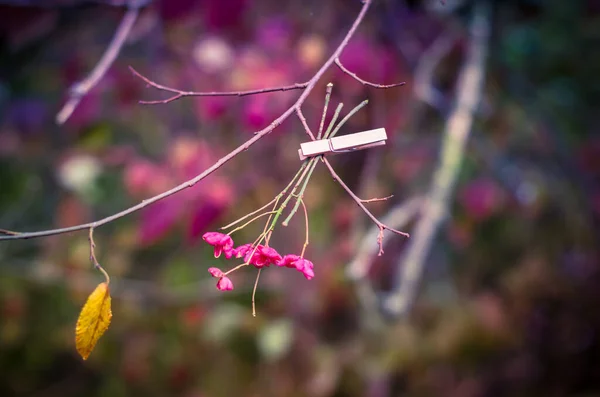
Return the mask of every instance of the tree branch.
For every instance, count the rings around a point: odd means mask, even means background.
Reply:
[[[302,111],[300,106],[296,107],[296,113],[302,124],[306,133],[308,134],[311,139],[311,140],[315,140],[315,137],[307,123],[307,121]]]
[[[71,115],[82,99],[99,81],[105,74],[117,57],[139,14],[139,8],[133,0],[130,7],[121,21],[116,31],[114,36],[106,50],[97,64],[87,77],[83,80],[74,84],[69,90],[69,98],[57,115],[55,120],[59,124],[63,124]]]
[[[240,91],[223,91],[207,92],[185,91],[159,84],[151,80],[135,70],[132,66],[129,67],[131,72],[146,83],[146,84],[159,90],[176,94],[163,100],[145,101],[139,101],[140,104],[146,104],[150,105],[159,104],[165,104],[184,97],[190,97],[197,96],[201,97],[220,96],[235,96],[240,97],[271,92],[296,90],[307,88],[310,82],[298,83],[291,85]]]
[[[373,83],[360,78],[354,73],[349,70],[345,67],[344,67],[339,58],[335,58],[335,63],[342,71],[362,84],[368,86],[379,89],[386,89],[405,85],[405,82],[401,82],[393,84],[386,85]]]
[[[332,176],[346,191],[359,206],[371,219],[377,226],[379,230],[378,234],[377,239],[379,246],[379,250],[378,255],[383,255],[383,240],[384,230],[388,230],[394,233],[407,237],[409,237],[409,234],[392,228],[384,224],[377,219],[364,205],[364,201],[355,195],[349,187],[348,187],[334,170],[326,157],[322,157],[322,161],[324,162]]]
[[[362,308],[361,313],[361,321],[364,327],[371,330],[381,330],[386,324],[381,314],[379,293],[374,288],[368,276],[372,264],[378,248],[372,243],[373,239],[377,238],[379,231],[378,225],[373,225],[363,236],[358,245],[359,247],[353,259],[348,265],[345,272],[347,277],[355,284],[356,292],[359,301]],[[423,197],[415,196],[393,207],[386,215],[382,217],[382,222],[397,229],[403,228],[414,218],[418,215],[422,205]]]
[[[333,53],[317,71],[307,83],[302,93],[296,101],[281,115],[265,128],[257,132],[247,141],[220,159],[210,167],[195,177],[167,191],[142,201],[140,203],[115,214],[93,222],[69,227],[33,232],[24,232],[17,235],[0,235],[0,240],[10,240],[35,238],[72,232],[85,229],[96,228],[135,212],[149,205],[193,186],[221,167],[230,160],[247,149],[259,140],[272,131],[291,115],[301,106],[317,83],[342,52],[362,21],[373,0],[365,0],[359,13],[354,22],[339,45]],[[358,204],[364,207],[362,203]]]
[[[441,158],[427,196],[424,201],[420,218],[415,228],[414,236],[411,240],[404,254],[399,260],[400,266],[395,278],[395,287],[383,302],[383,306],[388,315],[397,316],[408,313],[415,298],[424,268],[424,263],[437,231],[445,216],[458,175],[466,144],[473,122],[474,114],[480,102],[484,81],[484,69],[490,31],[490,6],[488,2],[481,1],[476,3],[470,31],[471,41],[468,54],[459,76],[457,88],[457,101],[446,123]]]
[[[352,261],[348,266],[346,270],[346,274],[351,281],[358,281],[367,277],[373,257],[378,253],[372,243],[372,239],[377,237],[379,230],[377,223],[366,232],[362,239],[358,250]],[[383,218],[382,222],[397,229],[404,228],[410,221],[414,217],[419,213],[423,197],[416,196],[401,203],[392,208]]]

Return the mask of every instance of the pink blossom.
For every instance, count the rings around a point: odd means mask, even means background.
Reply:
[[[221,257],[220,256],[223,251],[227,259],[231,258],[233,254],[233,242],[232,238],[228,235],[222,233],[216,232],[207,232],[202,237],[208,244],[214,246],[214,254],[215,258]]]
[[[212,267],[208,269],[208,271],[211,275],[211,276],[216,278],[220,278],[224,276],[224,274],[220,269],[215,267]]]
[[[273,248],[271,247],[266,247],[264,246],[260,248],[261,255],[264,257],[265,261],[269,264],[277,264],[282,258],[280,254]]]
[[[256,247],[251,244],[244,244],[233,251],[236,258],[244,257],[244,261],[258,268],[267,267],[273,264],[277,264],[281,260],[281,256],[274,248],[261,245],[256,246]]]
[[[218,281],[216,285],[217,289],[221,291],[229,291],[234,289],[233,284],[231,280],[227,277],[223,275]]]
[[[244,256],[244,261],[251,264],[257,268],[267,267],[270,265],[269,258],[263,255],[262,250],[265,247],[261,245],[258,245],[255,250],[253,246]]]

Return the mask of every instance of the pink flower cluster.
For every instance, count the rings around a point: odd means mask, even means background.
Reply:
[[[207,232],[202,236],[205,242],[214,247],[214,257],[219,258],[223,253],[226,259],[235,258],[239,259],[243,257],[243,261],[248,263],[259,269],[273,265],[280,267],[286,267],[295,269],[303,274],[305,278],[309,280],[314,277],[314,266],[312,262],[297,255],[289,254],[282,257],[274,248],[262,245],[243,244],[235,249],[233,239],[228,235],[217,232]],[[218,278],[217,289],[224,291],[233,290],[233,284],[229,278],[219,269],[211,266],[208,270],[212,277]]]

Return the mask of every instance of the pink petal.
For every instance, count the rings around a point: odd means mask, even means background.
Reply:
[[[153,204],[143,210],[141,216],[140,226],[138,232],[139,240],[142,245],[150,245],[161,239],[170,229],[177,220],[181,208],[180,201],[175,197],[171,197]]]
[[[233,247],[234,243],[232,238],[228,235],[222,233],[216,232],[208,232],[203,235],[203,240],[205,241],[210,245],[214,246],[214,252],[215,258],[220,257],[221,253],[225,251],[225,257],[229,259],[233,254]]]
[[[208,269],[208,271],[211,275],[211,276],[216,278],[220,278],[224,276],[224,274],[220,269],[215,267],[212,267]]]
[[[221,240],[222,233],[214,232],[206,232],[202,237],[204,241],[213,246],[219,243]]]
[[[187,242],[191,244],[195,242],[200,235],[202,231],[206,229],[210,225],[221,215],[223,208],[215,203],[209,202],[197,206],[195,211],[192,216],[187,231]]]
[[[290,268],[296,268],[295,264],[300,258],[298,255],[290,254],[284,256],[281,260],[276,263],[276,265],[282,267],[284,266]]]
[[[227,277],[223,275],[218,281],[216,286],[218,290],[222,291],[226,291],[233,290],[233,284],[231,280]]]
[[[305,268],[302,272],[306,279],[310,280],[314,277],[314,273],[313,269],[307,268]]]
[[[260,252],[265,259],[266,262],[276,264],[283,258],[281,256],[274,248],[270,247],[262,247]]]

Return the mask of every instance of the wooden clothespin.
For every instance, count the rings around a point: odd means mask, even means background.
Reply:
[[[346,152],[365,149],[378,146],[385,145],[387,138],[385,127],[371,130],[325,139],[318,140],[302,143],[299,152],[300,159],[303,160],[309,157]]]

